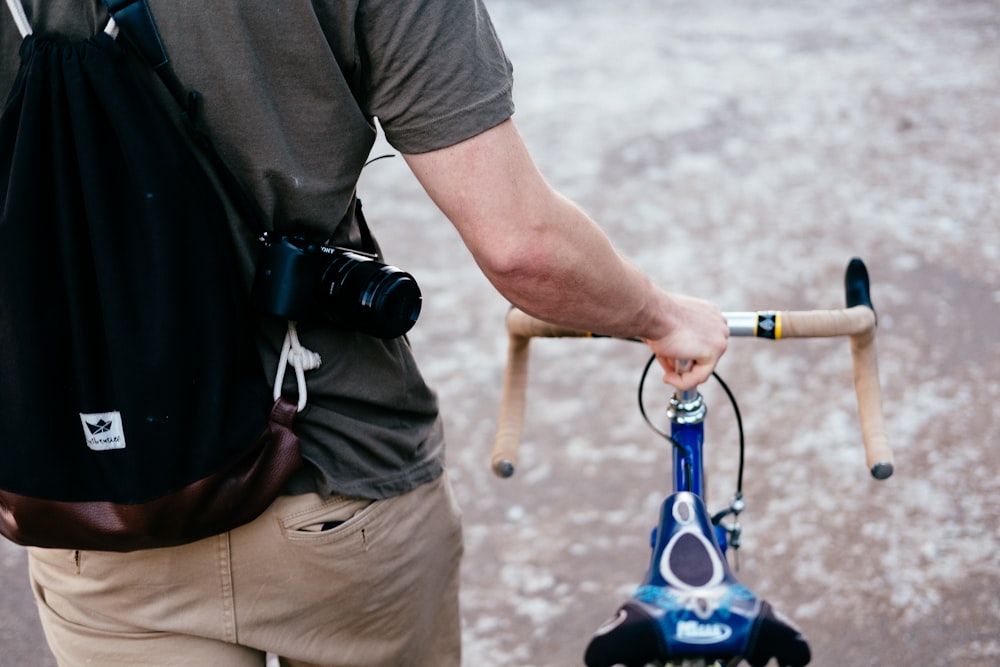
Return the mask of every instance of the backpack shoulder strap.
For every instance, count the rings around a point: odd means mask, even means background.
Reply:
[[[147,0],[104,0],[110,15],[135,47],[139,51],[154,70],[161,70],[169,61],[151,12]]]
[[[169,58],[150,9],[147,0],[103,0],[112,21],[126,39],[159,77],[182,110],[189,114],[193,114],[196,101],[194,95],[189,95],[169,65]]]
[[[169,65],[169,58],[150,9],[147,0],[104,0],[110,16],[123,35],[153,70],[165,86],[180,108],[182,121],[189,134],[210,162],[223,188],[242,218],[258,236],[264,234],[266,229],[262,216],[255,202],[215,148],[208,134],[200,126],[198,115],[199,93],[193,90],[188,91]]]

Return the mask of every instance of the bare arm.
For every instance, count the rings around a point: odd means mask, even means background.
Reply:
[[[657,354],[664,369],[664,380],[683,389],[705,381],[725,349],[728,330],[719,309],[707,302],[671,294],[659,288],[618,254],[602,231],[581,209],[553,190],[538,171],[511,120],[496,127],[459,144],[433,152],[406,156],[409,166],[433,200],[456,227],[486,277],[512,303],[533,316],[556,324],[610,335],[644,338]],[[694,360],[694,366],[680,378],[672,368],[676,359]]]

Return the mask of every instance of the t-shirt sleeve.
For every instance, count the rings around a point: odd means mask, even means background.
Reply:
[[[358,17],[357,36],[364,70],[366,112],[379,119],[389,143],[404,153],[422,153],[450,146],[480,133],[504,121],[513,114],[512,69],[482,0],[371,0],[361,2]]]

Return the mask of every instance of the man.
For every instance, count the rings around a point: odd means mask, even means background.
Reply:
[[[159,0],[150,4],[174,70],[184,85],[202,93],[204,123],[229,166],[243,181],[277,233],[299,235],[331,244],[361,247],[365,236],[356,203],[356,183],[374,140],[376,117],[423,187],[457,229],[484,274],[508,300],[532,315],[557,324],[646,340],[662,364],[664,381],[685,389],[706,380],[726,347],[727,325],[715,305],[665,292],[620,257],[597,226],[580,209],[551,189],[535,167],[512,121],[511,69],[481,0],[283,0]],[[309,404],[296,420],[307,465],[262,517],[231,532],[179,547],[123,554],[30,549],[31,576],[47,640],[62,665],[261,665],[266,651],[280,656],[283,665],[458,665],[461,659],[457,586],[462,532],[444,468],[444,446],[435,397],[418,373],[406,339],[380,340],[338,326],[301,325],[301,342],[321,355],[324,364],[309,374]],[[102,29],[107,17],[100,0],[25,0],[25,11],[34,29],[79,40]],[[274,370],[286,323],[262,316],[257,338],[266,367]],[[9,21],[3,27],[0,73],[9,84],[16,70],[18,37]],[[257,247],[246,230],[236,230],[250,282]],[[674,369],[678,360],[691,361],[682,374]]]

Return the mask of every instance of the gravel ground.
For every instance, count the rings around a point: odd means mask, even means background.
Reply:
[[[897,458],[894,478],[873,481],[862,464],[846,341],[733,342],[719,369],[740,400],[748,441],[740,578],[797,622],[813,645],[814,665],[995,665],[1000,663],[1000,558],[998,554],[1000,387],[1000,2],[993,0],[908,1],[904,0],[721,0],[703,4],[671,0],[491,0],[491,12],[515,66],[519,125],[548,179],[597,218],[621,251],[667,287],[717,301],[726,310],[826,308],[842,305],[842,273],[850,256],[867,260],[879,319],[879,351],[886,415]],[[487,467],[505,349],[502,319],[506,306],[479,274],[457,238],[396,159],[377,162],[363,177],[365,208],[392,260],[415,274],[428,298],[412,340],[446,410],[452,475],[465,512],[467,544],[464,591],[466,664],[511,667],[577,665],[591,632],[629,595],[646,568],[648,533],[669,486],[668,448],[641,422],[633,394],[646,353],[632,343],[596,341],[535,341],[522,465],[513,480],[496,480]],[[33,614],[21,550],[0,542],[0,666],[51,666]],[[736,445],[733,415],[717,387],[708,385],[710,507],[726,504],[736,484]]]

